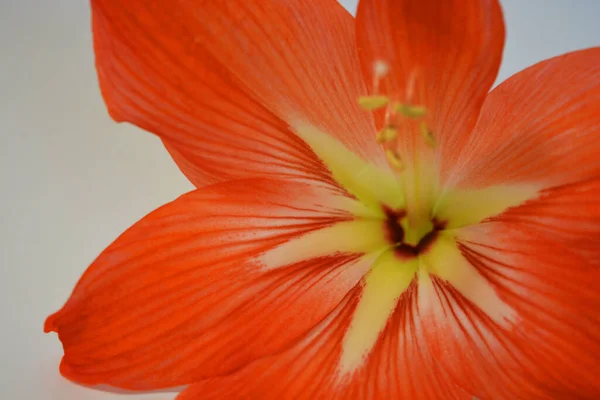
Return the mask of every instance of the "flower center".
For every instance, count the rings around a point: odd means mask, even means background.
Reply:
[[[281,246],[260,261],[267,269],[290,264],[290,255],[297,255],[299,261],[331,254],[361,254],[361,295],[344,338],[340,362],[340,374],[351,374],[364,363],[367,356],[377,344],[381,333],[386,329],[390,316],[395,315],[402,295],[418,285],[419,295],[435,295],[434,278],[451,286],[468,301],[497,323],[512,323],[516,313],[496,294],[494,286],[463,255],[459,246],[461,235],[474,234],[460,228],[478,223],[537,196],[538,189],[529,185],[503,185],[481,188],[463,188],[440,184],[435,141],[429,142],[424,132],[419,132],[420,127],[426,128],[430,113],[421,106],[415,106],[410,96],[396,100],[389,96],[382,98],[361,98],[364,108],[377,108],[382,104],[394,104],[393,109],[399,112],[389,112],[389,129],[380,134],[378,140],[386,151],[391,168],[382,168],[366,161],[348,149],[334,137],[303,121],[296,121],[293,125],[299,137],[305,141],[328,168],[334,180],[354,198],[344,196],[336,200],[336,208],[350,212],[354,218],[308,233]]]
[[[386,209],[385,211],[387,219],[386,224],[387,231],[386,236],[389,242],[393,245],[396,255],[402,258],[408,258],[415,257],[427,251],[434,242],[438,236],[439,232],[445,228],[446,223],[435,219],[431,220],[423,220],[419,223],[415,225],[410,223],[405,210],[398,211]]]

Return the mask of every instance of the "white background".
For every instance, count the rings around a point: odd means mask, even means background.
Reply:
[[[98,253],[126,228],[148,212],[191,188],[155,137],[131,126],[113,123],[105,111],[96,82],[91,42],[88,1],[82,0],[0,0],[0,324],[0,400],[98,400],[123,399],[148,400],[173,399],[174,393],[150,394],[131,396],[97,391],[77,386],[61,378],[57,368],[62,352],[57,336],[42,334],[44,318],[63,304],[79,276]],[[508,39],[499,80],[543,59],[569,51],[600,44],[600,0],[504,0]],[[357,0],[343,2],[354,12]]]

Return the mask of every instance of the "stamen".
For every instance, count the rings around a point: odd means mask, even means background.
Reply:
[[[411,102],[413,98],[415,88],[415,84],[417,79],[418,70],[419,69],[415,68],[411,70],[406,88],[406,97],[408,102]]]
[[[389,102],[389,98],[386,96],[380,96],[374,95],[372,96],[362,96],[358,98],[358,102],[360,106],[364,109],[369,110],[376,110],[385,107]]]
[[[393,167],[401,171],[404,167],[403,163],[399,155],[395,151],[391,149],[387,149],[386,152],[386,156],[389,162],[392,166]]]
[[[420,125],[420,130],[423,137],[426,143],[429,147],[433,148],[437,147],[437,142],[433,134],[433,133],[428,127],[425,121],[422,121]]]
[[[397,136],[397,131],[395,127],[391,126],[385,126],[381,131],[377,133],[376,140],[379,143],[383,143],[388,142],[394,140]]]
[[[400,113],[407,117],[412,118],[419,118],[425,116],[427,109],[423,106],[418,106],[403,104],[399,103],[394,106],[395,111]]]

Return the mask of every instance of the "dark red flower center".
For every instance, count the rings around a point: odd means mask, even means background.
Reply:
[[[444,229],[447,223],[436,220],[435,218],[431,220],[432,228],[429,232],[422,236],[416,245],[405,242],[405,229],[402,224],[402,220],[406,217],[406,210],[386,210],[387,222],[387,236],[390,242],[395,245],[395,250],[396,254],[404,258],[409,257],[414,257],[426,251],[436,239],[440,231]]]

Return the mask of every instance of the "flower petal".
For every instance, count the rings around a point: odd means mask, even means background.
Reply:
[[[463,297],[481,310],[489,318],[498,324],[503,325],[508,324],[516,318],[515,311],[500,298],[493,287],[461,253],[452,234],[443,231],[436,239],[435,243],[422,257],[421,261],[423,266],[437,278],[448,284]]]
[[[381,206],[393,209],[399,209],[405,207],[405,202],[402,184],[398,178],[391,170],[379,168],[363,160],[337,140],[323,133],[311,126],[304,126],[300,125],[297,133],[305,141],[328,168],[336,182],[353,195],[363,204],[381,216],[385,216]]]
[[[368,356],[356,370],[348,371],[343,368],[345,339],[361,305],[365,296],[364,289],[358,285],[326,319],[294,347],[280,354],[262,359],[231,375],[202,381],[192,385],[179,396],[176,400],[194,400],[200,398],[208,400],[258,398],[267,400],[288,399],[376,400],[391,398],[435,400],[433,399],[471,399],[461,389],[451,383],[447,375],[437,365],[422,335],[423,327],[418,318],[416,281],[412,282],[400,298],[396,298],[396,304],[384,329],[380,331],[378,339]],[[366,296],[373,299],[373,294]]]
[[[594,399],[600,397],[600,384],[597,379],[600,350],[600,259],[598,244],[600,233],[600,180],[543,191],[541,198],[507,211],[488,222],[455,231],[462,255],[485,282],[496,294],[479,292],[478,297],[470,299],[475,287],[458,288],[440,280],[435,283],[437,302],[429,302],[421,314],[428,328],[424,332],[440,365],[449,372],[460,386],[481,398],[505,399],[524,398],[569,398]],[[503,321],[495,316],[507,306],[515,313]],[[455,273],[456,264],[446,266]]]
[[[600,174],[600,142],[598,138],[600,129],[600,47],[566,54],[539,63],[513,76],[493,90],[487,98],[477,125],[455,166],[448,170],[448,185],[475,188],[483,188],[494,185],[535,184],[544,188],[599,178]]]
[[[372,116],[360,110],[356,98],[365,91],[355,49],[354,20],[335,0],[315,2],[305,0],[248,2],[240,0],[226,1],[142,1],[92,0],[92,8],[96,61],[102,92],[111,114],[117,121],[127,121],[159,135],[177,155],[178,164],[197,186],[230,179],[257,176],[280,177],[311,177],[320,170],[319,164],[306,145],[295,136],[293,123],[310,124],[335,137],[360,156],[385,165],[384,153],[375,142]]]
[[[351,374],[364,363],[365,359],[371,352],[397,306],[400,298],[410,285],[414,278],[418,263],[417,259],[403,263],[399,262],[393,250],[388,250],[379,258],[365,278],[360,300],[353,314],[352,320],[344,337],[340,365],[341,374]]]
[[[86,384],[107,384],[128,389],[152,389],[187,384],[202,378],[230,372],[257,358],[280,351],[290,346],[321,321],[363,277],[372,262],[361,253],[379,249],[386,240],[381,220],[353,220],[360,225],[353,229],[352,215],[346,211],[349,198],[340,196],[338,192],[295,182],[271,180],[245,180],[214,185],[192,192],[151,213],[123,234],[99,256],[84,274],[66,305],[46,321],[45,331],[57,331],[65,351],[60,371],[68,378]],[[343,243],[344,235],[317,235],[317,240],[312,234],[334,228],[340,223],[351,232],[365,231],[373,248],[365,248],[365,243],[355,241],[356,248]],[[287,251],[297,249],[310,249],[302,254]],[[379,241],[374,239],[378,226],[381,237]]]
[[[357,286],[332,313],[303,340],[285,352],[262,359],[231,375],[198,382],[182,393],[177,400],[258,398],[269,400],[285,398],[303,399],[323,398],[339,400],[396,398],[419,399],[470,399],[474,398],[511,399],[519,398],[594,399],[600,397],[600,385],[597,379],[600,349],[600,254],[597,244],[600,237],[600,208],[595,200],[600,198],[600,181],[544,191],[540,198],[506,212],[488,222],[453,231],[461,251],[444,260],[436,256],[423,258],[422,263],[437,263],[431,274],[426,271],[427,265],[423,265],[418,276],[398,300],[392,315],[364,363],[351,374],[344,374],[342,367],[344,339],[364,297],[365,286]],[[457,280],[470,278],[471,286]]]
[[[538,197],[539,193],[539,188],[534,184],[499,185],[491,186],[481,189],[459,189],[455,188],[448,190],[438,198],[431,214],[439,221],[446,221],[445,229],[453,229],[477,223],[494,216],[500,214],[511,207],[520,205],[531,199]]]
[[[453,163],[474,125],[486,95],[496,77],[500,64],[504,42],[504,27],[502,13],[497,0],[419,0],[361,0],[357,12],[357,39],[363,73],[374,91],[377,62],[382,61],[389,65],[389,74],[383,78],[378,86],[381,93],[390,96],[400,102],[425,107],[427,123],[438,143],[440,152],[439,160],[442,170]],[[404,132],[403,142],[411,148],[415,146]],[[418,143],[426,143],[421,137],[417,136]],[[409,147],[408,154],[415,153]],[[418,135],[416,128],[413,133]]]

